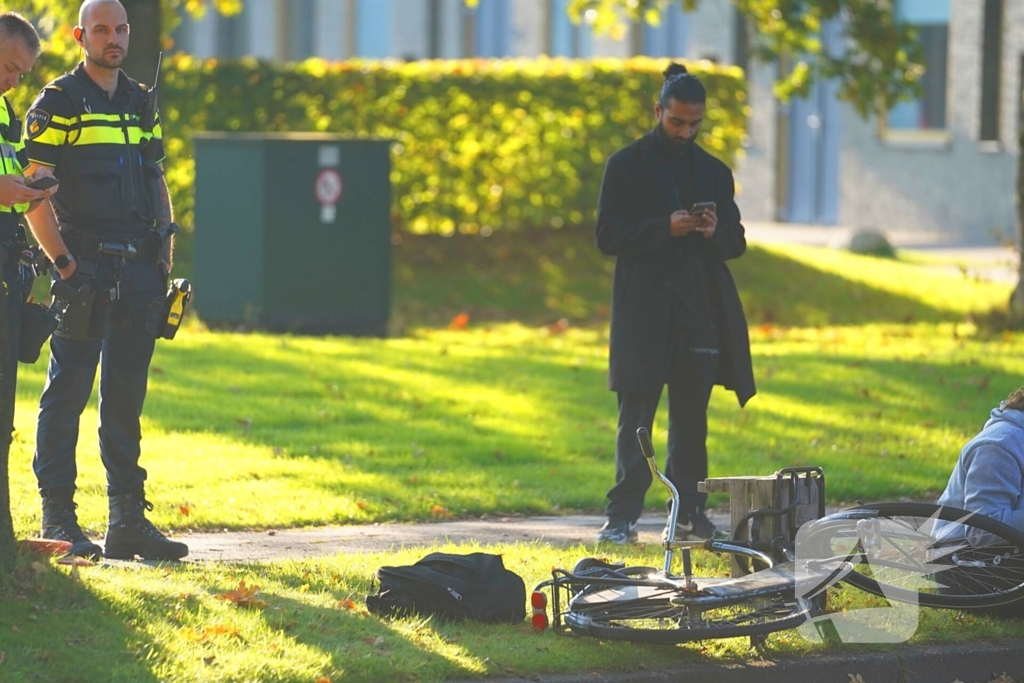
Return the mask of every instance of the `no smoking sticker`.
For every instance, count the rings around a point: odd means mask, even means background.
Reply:
[[[324,206],[332,206],[340,200],[343,190],[343,181],[341,176],[335,169],[323,169],[318,174],[315,183],[315,196],[319,203]]]

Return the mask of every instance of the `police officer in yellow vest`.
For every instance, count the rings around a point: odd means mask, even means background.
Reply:
[[[11,359],[10,368],[16,379],[22,323],[22,310],[35,276],[19,263],[20,254],[28,247],[24,230],[20,224],[21,217],[30,207],[30,203],[38,201],[56,191],[56,186],[44,191],[27,187],[24,171],[28,164],[20,122],[7,98],[3,95],[0,105],[0,265],[7,290],[7,321]],[[17,86],[22,76],[31,70],[40,52],[40,40],[34,27],[24,17],[12,12],[0,14],[0,92],[6,93]]]
[[[145,498],[146,471],[140,467],[140,422],[151,361],[171,263],[170,237],[161,238],[159,229],[171,225],[171,205],[161,166],[164,156],[159,118],[144,121],[147,91],[119,68],[127,53],[130,30],[125,9],[118,0],[84,0],[73,35],[86,56],[82,63],[44,88],[25,117],[29,170],[42,169],[61,180],[54,198],[28,214],[32,232],[57,269],[52,292],[61,323],[52,340],[47,380],[40,402],[34,467],[42,500],[44,537],[71,540],[75,555],[98,556],[100,548],[85,537],[75,515],[76,466],[75,455],[80,416],[89,400],[98,362],[102,359],[99,386],[99,447],[107,478],[109,513],[104,555],[114,558],[178,559],[188,554],[186,545],[167,539],[144,515],[154,507]]]

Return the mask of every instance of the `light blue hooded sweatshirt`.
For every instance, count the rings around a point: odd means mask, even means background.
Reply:
[[[939,499],[939,503],[987,515],[1024,533],[1024,411],[1005,408],[1000,404],[991,414],[983,429],[964,446],[944,492]]]

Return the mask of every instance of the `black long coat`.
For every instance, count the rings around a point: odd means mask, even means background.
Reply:
[[[611,315],[609,389],[621,392],[647,391],[667,384],[673,343],[671,269],[677,266],[678,239],[670,235],[670,214],[679,207],[679,195],[667,156],[652,132],[612,155],[607,162],[601,189],[596,234],[597,247],[604,253],[616,257]],[[755,393],[747,326],[737,289],[725,261],[743,255],[747,244],[734,197],[734,178],[728,167],[700,148],[695,148],[694,175],[696,201],[716,201],[719,221],[705,260],[710,280],[710,295],[716,297],[721,319],[721,354],[717,383],[735,392],[742,407]]]

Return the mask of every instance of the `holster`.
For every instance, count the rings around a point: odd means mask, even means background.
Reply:
[[[18,351],[18,360],[23,363],[32,364],[38,359],[43,345],[57,329],[59,323],[56,315],[44,306],[38,303],[27,303],[22,306],[21,317],[21,328]]]
[[[99,288],[95,280],[91,279],[76,288],[62,280],[54,280],[50,290],[53,300],[50,309],[60,321],[54,335],[71,340],[85,341],[102,339],[110,328],[112,303],[113,297],[108,289]]]
[[[170,282],[168,290],[164,297],[153,300],[147,308],[146,319],[146,331],[158,338],[174,339],[182,321],[192,294],[192,289],[188,279],[176,279]]]

